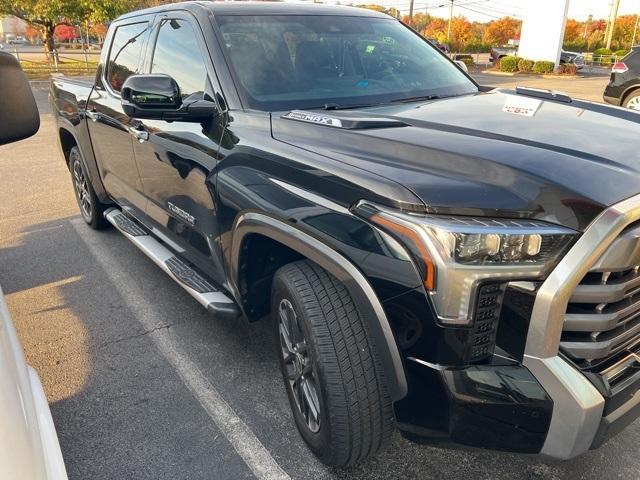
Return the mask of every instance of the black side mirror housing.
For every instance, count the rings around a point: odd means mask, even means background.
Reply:
[[[126,115],[133,118],[172,121],[202,122],[213,118],[218,112],[215,102],[201,98],[183,101],[178,84],[172,77],[162,74],[142,74],[129,76],[124,83],[121,90],[121,104]]]
[[[0,145],[17,141],[31,136],[39,130],[40,118],[36,103],[28,81],[17,60],[10,53],[0,52],[0,91],[3,95],[0,95]]]

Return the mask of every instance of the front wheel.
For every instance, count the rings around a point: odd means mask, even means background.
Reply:
[[[70,149],[69,158],[69,167],[72,178],[75,196],[82,216],[86,223],[94,229],[102,229],[110,225],[103,216],[105,210],[108,206],[99,201],[91,184],[83,164],[80,151],[77,146]]]
[[[344,285],[327,272],[309,261],[299,261],[281,267],[275,274],[272,291],[272,315],[280,362],[290,403],[298,430],[312,451],[326,464],[336,466],[352,465],[376,453],[389,439],[394,423],[392,403],[386,387],[380,363],[373,345],[369,342],[360,313]]]
[[[625,99],[624,104],[625,107],[633,110],[640,111],[640,90],[633,92]]]

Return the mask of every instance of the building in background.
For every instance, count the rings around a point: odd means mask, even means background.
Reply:
[[[530,2],[523,19],[518,56],[536,61],[543,60],[555,62],[555,66],[559,65],[569,5],[569,0],[538,0],[534,2]]]
[[[7,16],[3,17],[0,17],[0,42],[6,42],[17,37],[25,37],[27,30],[27,23],[22,20],[12,16]]]

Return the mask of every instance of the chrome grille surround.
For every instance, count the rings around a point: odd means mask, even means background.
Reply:
[[[561,339],[568,305],[576,289],[588,272],[601,267],[600,261],[608,256],[604,254],[628,226],[640,219],[640,194],[604,210],[589,226],[575,244],[546,279],[537,292],[529,327],[523,363],[536,377],[554,401],[553,415],[545,443],[540,453],[556,458],[568,459],[585,452],[590,448],[601,421],[604,407],[604,398],[582,373],[559,355]]]
[[[575,289],[569,301],[564,323],[564,330],[559,348],[581,367],[591,368],[608,361],[611,357],[627,349],[636,349],[640,340],[640,226],[633,224],[627,228],[612,243]]]

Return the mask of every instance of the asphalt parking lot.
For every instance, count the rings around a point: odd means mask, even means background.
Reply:
[[[49,399],[70,479],[315,479],[438,479],[469,478],[490,480],[640,478],[640,421],[599,449],[569,462],[544,461],[540,457],[427,447],[411,444],[396,436],[388,449],[363,465],[347,470],[329,469],[318,463],[306,448],[293,425],[267,322],[224,321],[211,316],[125,239],[113,230],[94,232],[79,217],[68,173],[57,149],[54,126],[46,101],[46,90],[35,89],[42,115],[42,128],[34,138],[0,148],[0,281],[27,357],[39,373]],[[594,101],[602,90],[592,86],[589,95]],[[513,77],[493,77],[507,84]],[[575,82],[567,82],[567,87],[576,88]]]

